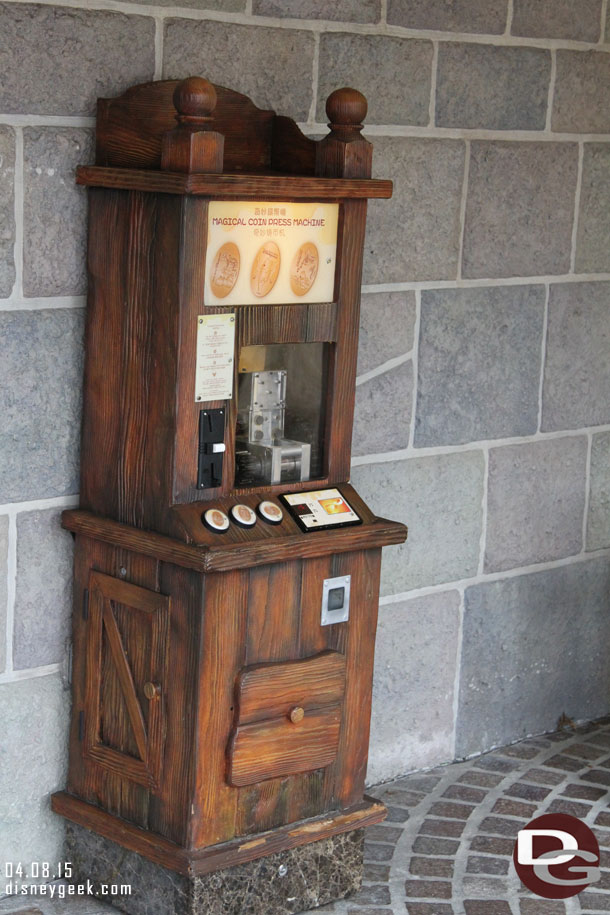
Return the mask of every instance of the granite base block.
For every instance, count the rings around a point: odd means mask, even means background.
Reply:
[[[324,905],[355,892],[360,888],[363,868],[364,830],[359,829],[202,876],[184,876],[164,868],[81,826],[66,822],[66,860],[72,863],[72,882],[77,885],[91,882],[100,899],[131,915],[291,915]],[[126,895],[102,894],[102,884],[111,889],[130,884],[132,893]]]

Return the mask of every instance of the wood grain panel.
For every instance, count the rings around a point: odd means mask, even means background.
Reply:
[[[279,776],[291,775],[309,771],[328,765],[337,756],[341,716],[339,704],[325,708],[307,712],[300,723],[294,724],[289,720],[278,720],[259,722],[238,727],[232,740],[229,755],[229,782],[234,785],[248,785]]]
[[[257,665],[244,669],[237,678],[236,697],[238,708],[238,722],[240,726],[267,718],[288,716],[292,708],[299,705],[307,710],[323,705],[337,704],[342,700],[345,687],[345,657],[333,652],[324,652],[319,655],[292,662]]]

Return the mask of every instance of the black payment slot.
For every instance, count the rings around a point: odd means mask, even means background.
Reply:
[[[222,407],[214,410],[202,410],[199,415],[199,434],[197,488],[202,489],[221,487],[222,479],[223,461],[225,449],[224,439],[225,425],[225,411]]]

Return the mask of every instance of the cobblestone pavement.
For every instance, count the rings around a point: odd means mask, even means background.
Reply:
[[[314,911],[323,915],[497,915],[599,915],[610,912],[610,718],[585,726],[523,741],[470,760],[399,779],[370,791],[388,805],[387,821],[367,830],[365,881],[359,895]],[[552,812],[572,814],[590,824],[597,836],[601,851],[602,880],[573,898],[558,902],[545,901],[529,893],[521,884],[510,861],[517,833],[533,817]],[[48,902],[0,899],[0,913],[41,913],[45,915],[109,915],[117,910],[93,901]]]

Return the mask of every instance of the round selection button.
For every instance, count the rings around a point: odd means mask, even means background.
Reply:
[[[257,507],[259,513],[264,520],[272,524],[279,524],[283,519],[283,511],[277,504],[268,500],[266,500],[259,503]]]
[[[231,507],[230,512],[232,519],[240,526],[248,528],[254,527],[257,521],[256,512],[248,506],[244,504],[237,504]]]
[[[230,523],[229,518],[225,512],[216,508],[209,509],[203,513],[202,519],[205,525],[210,529],[216,532],[224,532],[229,529]]]

